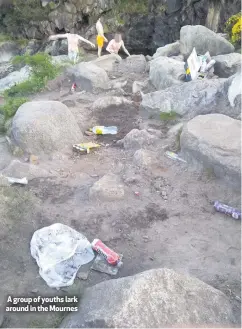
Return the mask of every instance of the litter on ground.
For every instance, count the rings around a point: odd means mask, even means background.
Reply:
[[[21,179],[11,177],[7,177],[9,183],[12,184],[16,184],[27,185],[28,183],[28,181],[26,177]]]
[[[82,153],[86,153],[89,154],[91,149],[96,149],[100,147],[101,145],[91,142],[89,142],[87,143],[74,144],[73,146],[73,150],[78,151]]]
[[[219,201],[215,201],[214,206],[214,207],[216,210],[217,211],[225,214],[232,217],[232,218],[237,219],[241,219],[241,211],[240,211],[237,209],[221,203]]]
[[[34,233],[30,243],[31,256],[35,259],[39,267],[39,274],[46,282],[49,287],[56,288],[66,287],[72,285],[76,276],[77,272],[81,266],[92,261],[95,256],[90,243],[85,236],[69,227],[59,223],[57,223],[50,226],[39,229]]]
[[[165,152],[166,157],[167,157],[173,160],[176,160],[186,163],[186,161],[178,156],[176,153],[168,151]]]

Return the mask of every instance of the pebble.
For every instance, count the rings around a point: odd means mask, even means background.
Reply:
[[[149,257],[150,260],[153,261],[154,261],[154,258],[153,257]]]
[[[143,236],[144,241],[145,240],[148,240],[150,238],[147,236]]]
[[[30,291],[33,293],[38,293],[38,289],[34,289]]]
[[[88,278],[89,272],[81,272],[77,274],[77,277],[81,280],[87,280]]]
[[[166,191],[162,191],[162,195],[163,197],[167,196],[167,192]]]
[[[235,299],[240,302],[241,302],[241,298],[239,296],[235,296]]]

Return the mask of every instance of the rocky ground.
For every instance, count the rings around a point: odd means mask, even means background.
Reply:
[[[96,87],[91,91],[79,90],[73,95],[66,86],[59,90],[52,90],[33,96],[33,101],[55,100],[65,104],[74,117],[82,132],[95,125],[117,125],[119,134],[112,136],[84,136],[81,141],[98,141],[101,145],[100,149],[85,155],[79,155],[73,152],[70,145],[63,151],[46,155],[34,154],[39,158],[33,163],[28,163],[25,156],[14,156],[9,153],[4,136],[1,140],[0,145],[2,155],[1,166],[5,175],[26,173],[30,181],[27,186],[0,186],[0,210],[2,221],[0,236],[1,264],[0,271],[1,283],[0,294],[2,306],[7,296],[43,296],[73,294],[82,295],[84,288],[112,278],[108,275],[91,271],[87,280],[76,279],[73,286],[58,291],[48,287],[38,273],[38,268],[30,253],[30,241],[33,234],[37,229],[56,223],[63,223],[82,233],[91,241],[95,238],[99,238],[110,247],[124,256],[124,265],[116,277],[124,277],[136,274],[149,269],[168,268],[184,274],[193,276],[224,292],[231,301],[236,319],[235,327],[240,327],[240,262],[241,240],[240,222],[217,212],[213,209],[213,201],[218,200],[236,207],[240,207],[240,190],[216,177],[213,171],[208,168],[201,170],[189,163],[182,163],[165,157],[165,151],[171,147],[171,128],[182,120],[165,120],[142,117],[139,107],[140,97],[132,93],[133,81],[144,81],[149,78],[149,71],[135,69],[131,72],[123,71],[108,72],[109,80],[117,83],[128,81],[125,86],[104,90]],[[62,321],[64,313],[5,313],[2,327],[57,327]],[[142,90],[146,93],[156,90],[148,83]],[[109,106],[102,106],[102,99],[107,96],[120,98],[105,98],[104,105],[110,100]],[[12,163],[12,168],[7,167],[11,160],[22,161],[22,165],[18,162]]]

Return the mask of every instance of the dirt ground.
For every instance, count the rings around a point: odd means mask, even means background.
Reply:
[[[132,152],[126,151],[116,145],[115,141],[125,136],[131,129],[144,126],[162,131],[161,147],[166,144],[166,132],[172,122],[164,123],[153,121],[142,123],[137,106],[113,108],[98,112],[91,111],[91,104],[100,94],[79,93],[62,97],[58,92],[49,92],[38,95],[33,99],[58,99],[69,105],[83,131],[94,124],[117,125],[119,129],[119,135],[113,136],[99,137],[98,141],[104,145],[94,153],[79,156],[69,150],[62,154],[55,154],[51,159],[40,159],[39,167],[48,169],[51,175],[47,178],[38,178],[31,180],[27,186],[0,187],[0,213],[2,217],[0,235],[0,295],[3,303],[7,296],[50,296],[70,294],[81,295],[84,288],[113,278],[105,274],[91,271],[87,280],[76,279],[74,285],[69,288],[57,290],[49,288],[38,273],[38,268],[30,253],[30,241],[33,234],[37,229],[56,223],[63,223],[82,233],[91,241],[95,238],[99,238],[116,251],[124,255],[124,264],[117,277],[132,275],[148,269],[164,267],[194,276],[222,291],[230,298],[235,312],[238,327],[240,327],[240,307],[241,229],[240,222],[214,211],[213,202],[218,200],[233,206],[240,207],[240,194],[216,179],[208,172],[198,173],[187,165],[166,158],[162,151],[159,163],[149,168],[139,168],[134,165]],[[97,180],[107,173],[114,173],[120,178],[125,189],[125,197],[123,201],[107,202],[89,200],[89,189]],[[57,327],[65,314],[59,313],[6,313],[2,327],[18,328],[23,327]],[[138,76],[128,76],[129,82],[124,93],[130,93],[131,82]],[[140,192],[138,197],[134,192]]]

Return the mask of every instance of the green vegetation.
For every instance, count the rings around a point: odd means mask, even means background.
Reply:
[[[225,32],[228,33],[231,43],[236,47],[240,47],[241,45],[241,41],[242,23],[242,18],[241,13],[238,13],[238,14],[231,16],[228,20],[225,25]]]
[[[60,72],[60,66],[53,64],[51,60],[51,56],[45,53],[38,53],[32,56],[27,54],[22,56],[17,56],[12,60],[13,64],[23,64],[31,66],[32,73],[29,79],[11,87],[3,92],[4,100],[4,105],[0,106],[0,111],[4,113],[6,119],[14,115],[19,107],[29,99],[25,96],[35,93],[43,89],[48,81],[54,79]]]
[[[176,112],[172,111],[170,112],[161,112],[160,115],[160,119],[163,121],[173,120],[177,119],[177,115],[178,116]]]
[[[29,41],[30,40],[24,39],[16,39],[11,36],[7,34],[0,34],[0,43],[8,41],[13,41],[18,44],[19,44],[20,47],[26,47]]]
[[[117,13],[136,14],[148,14],[148,0],[136,0],[131,2],[130,0],[118,0],[117,3],[116,9]]]

